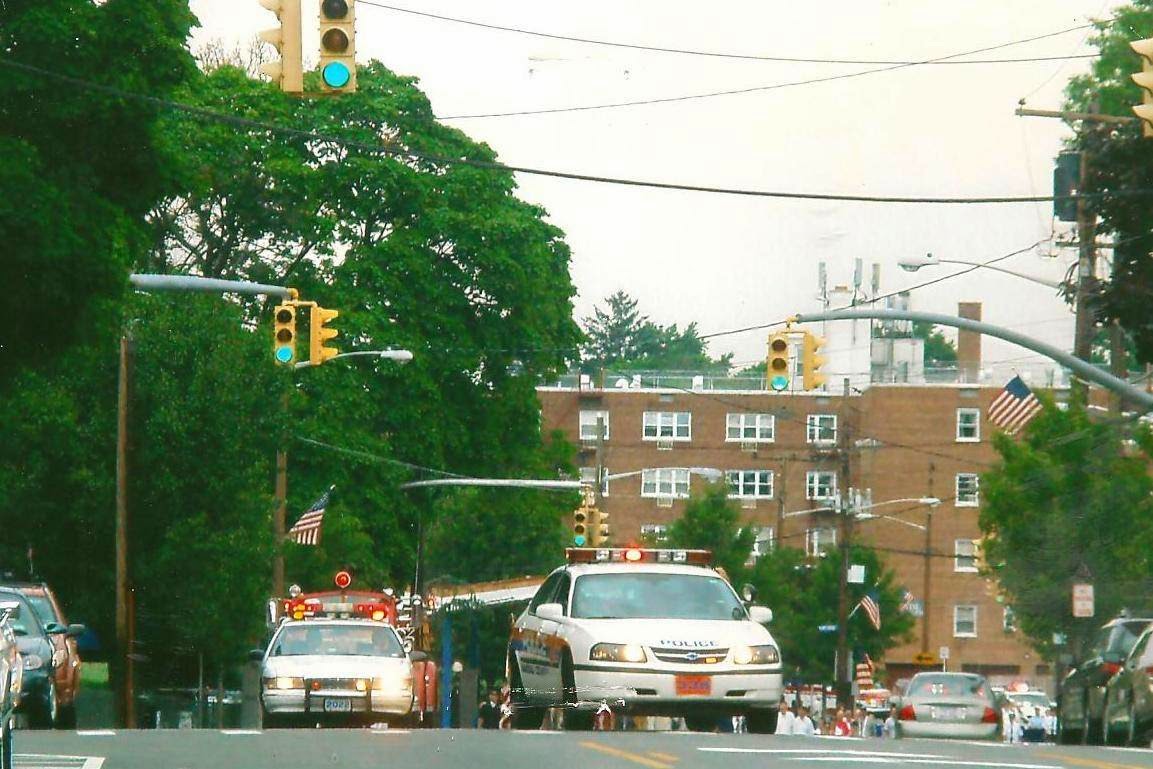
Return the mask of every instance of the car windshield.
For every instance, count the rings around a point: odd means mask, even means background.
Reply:
[[[1050,706],[1050,700],[1047,694],[1043,692],[1030,692],[1026,693],[1011,693],[1007,695],[1008,699],[1015,704],[1020,705],[1028,705],[1046,707]]]
[[[0,602],[16,602],[20,604],[19,616],[9,620],[15,634],[39,637],[44,635],[40,621],[28,602],[16,594],[0,593]]]
[[[292,625],[284,628],[275,641],[270,656],[302,656],[307,655],[405,657],[405,653],[395,633],[390,628],[352,625]]]
[[[1140,634],[1146,626],[1147,622],[1122,622],[1101,628],[1094,640],[1091,650],[1090,657],[1098,657],[1107,654],[1114,654],[1125,655],[1131,650]]]
[[[747,618],[744,609],[731,587],[718,576],[647,572],[629,573],[588,574],[577,578],[572,603],[572,617],[593,619],[653,619],[660,618],[694,620],[730,620]]]
[[[939,675],[917,675],[911,682],[907,694],[910,697],[927,696],[988,697],[988,692],[984,679],[978,676],[937,674]]]

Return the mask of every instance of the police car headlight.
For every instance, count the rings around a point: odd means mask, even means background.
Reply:
[[[375,677],[372,681],[372,689],[375,691],[392,690],[412,690],[412,679],[411,675],[397,675],[384,675]]]
[[[739,665],[750,665],[771,664],[779,662],[779,653],[776,647],[771,645],[755,646],[756,647],[738,646],[732,648],[730,654],[732,662]]]
[[[265,688],[279,690],[304,689],[304,684],[303,678],[279,676],[279,677],[267,678],[264,680]]]
[[[641,663],[647,661],[647,655],[641,645],[633,644],[600,643],[593,646],[590,652],[590,661],[597,661]]]
[[[23,666],[25,670],[35,670],[44,666],[45,662],[44,658],[36,654],[26,654],[22,656]]]

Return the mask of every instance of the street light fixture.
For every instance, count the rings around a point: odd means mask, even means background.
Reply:
[[[368,356],[374,357],[384,360],[391,360],[401,364],[407,363],[413,359],[413,353],[405,349],[387,349],[376,351],[357,351],[342,353],[327,359],[329,361],[347,357]],[[314,364],[310,360],[297,362],[293,368],[297,369],[313,367],[321,364]]]
[[[915,272],[923,267],[931,267],[943,264],[954,264],[985,268],[1007,274],[1054,289],[1060,289],[1064,287],[1063,283],[1036,277],[992,264],[961,260],[935,258],[932,253],[928,253],[923,257],[903,258],[898,263],[902,269],[911,272]]]

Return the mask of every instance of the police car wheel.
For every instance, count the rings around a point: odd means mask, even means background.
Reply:
[[[771,708],[752,710],[746,715],[746,723],[748,732],[758,734],[770,734],[775,732],[777,723],[778,711]]]
[[[510,678],[509,682],[511,706],[512,706],[511,725],[514,730],[539,730],[543,722],[546,708],[523,704],[526,698],[518,664],[511,657],[509,663]]]

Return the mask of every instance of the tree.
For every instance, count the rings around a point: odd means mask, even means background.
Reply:
[[[1042,652],[1053,657],[1052,634],[1064,632],[1074,653],[1078,655],[1101,621],[1148,594],[1153,585],[1153,498],[1153,481],[1147,469],[1153,442],[1144,426],[1131,433],[1114,423],[1091,421],[1082,403],[1073,403],[1064,411],[1047,402],[1044,410],[1030,422],[1023,440],[1000,434],[993,441],[1001,460],[980,479],[983,502],[980,519],[985,557],[989,570],[1003,588],[1023,631]],[[1097,620],[1071,618],[1071,584],[1088,575],[1095,586]]]
[[[956,346],[938,328],[929,322],[919,321],[913,321],[913,336],[924,340],[924,362],[926,366],[935,367],[941,367],[957,363],[957,353]]]
[[[706,549],[712,551],[714,563],[722,567],[733,584],[740,587],[746,572],[746,563],[750,556],[756,537],[756,529],[750,525],[741,525],[739,507],[728,497],[729,485],[723,481],[708,484],[701,493],[692,497],[686,505],[683,515],[670,525],[668,533],[669,547]]]

